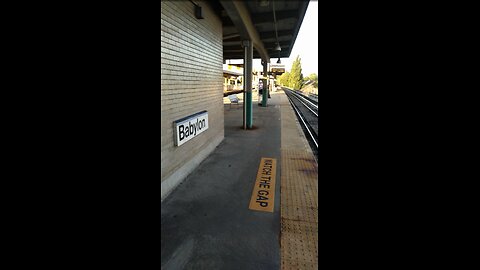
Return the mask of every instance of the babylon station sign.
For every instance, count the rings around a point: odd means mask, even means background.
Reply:
[[[179,146],[183,144],[197,136],[204,131],[208,129],[208,111],[202,111],[175,121],[174,122],[174,127],[175,145]]]

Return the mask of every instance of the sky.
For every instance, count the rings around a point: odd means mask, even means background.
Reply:
[[[318,74],[318,2],[315,0],[314,1],[310,1],[300,29],[294,44],[294,46],[289,58],[281,58],[281,63],[285,65],[286,71],[290,71],[293,62],[298,54],[301,60],[302,72],[304,77],[314,73]],[[259,70],[262,68],[260,59],[253,59],[253,67]],[[271,64],[276,64],[277,58],[271,58]]]

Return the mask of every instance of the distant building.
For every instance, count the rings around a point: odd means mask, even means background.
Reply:
[[[243,67],[240,67],[236,65],[223,64],[224,89],[223,87],[224,92],[228,91],[241,90],[243,89]]]

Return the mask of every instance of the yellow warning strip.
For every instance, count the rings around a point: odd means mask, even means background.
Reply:
[[[260,164],[257,175],[249,206],[249,209],[258,211],[273,212],[274,206],[275,190],[276,168],[276,159],[272,158],[262,158]]]

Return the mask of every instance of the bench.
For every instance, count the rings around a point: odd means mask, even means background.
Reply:
[[[231,104],[233,103],[239,105],[239,101],[238,97],[234,94],[233,95],[229,95],[228,97],[230,100],[230,107],[231,109]]]

